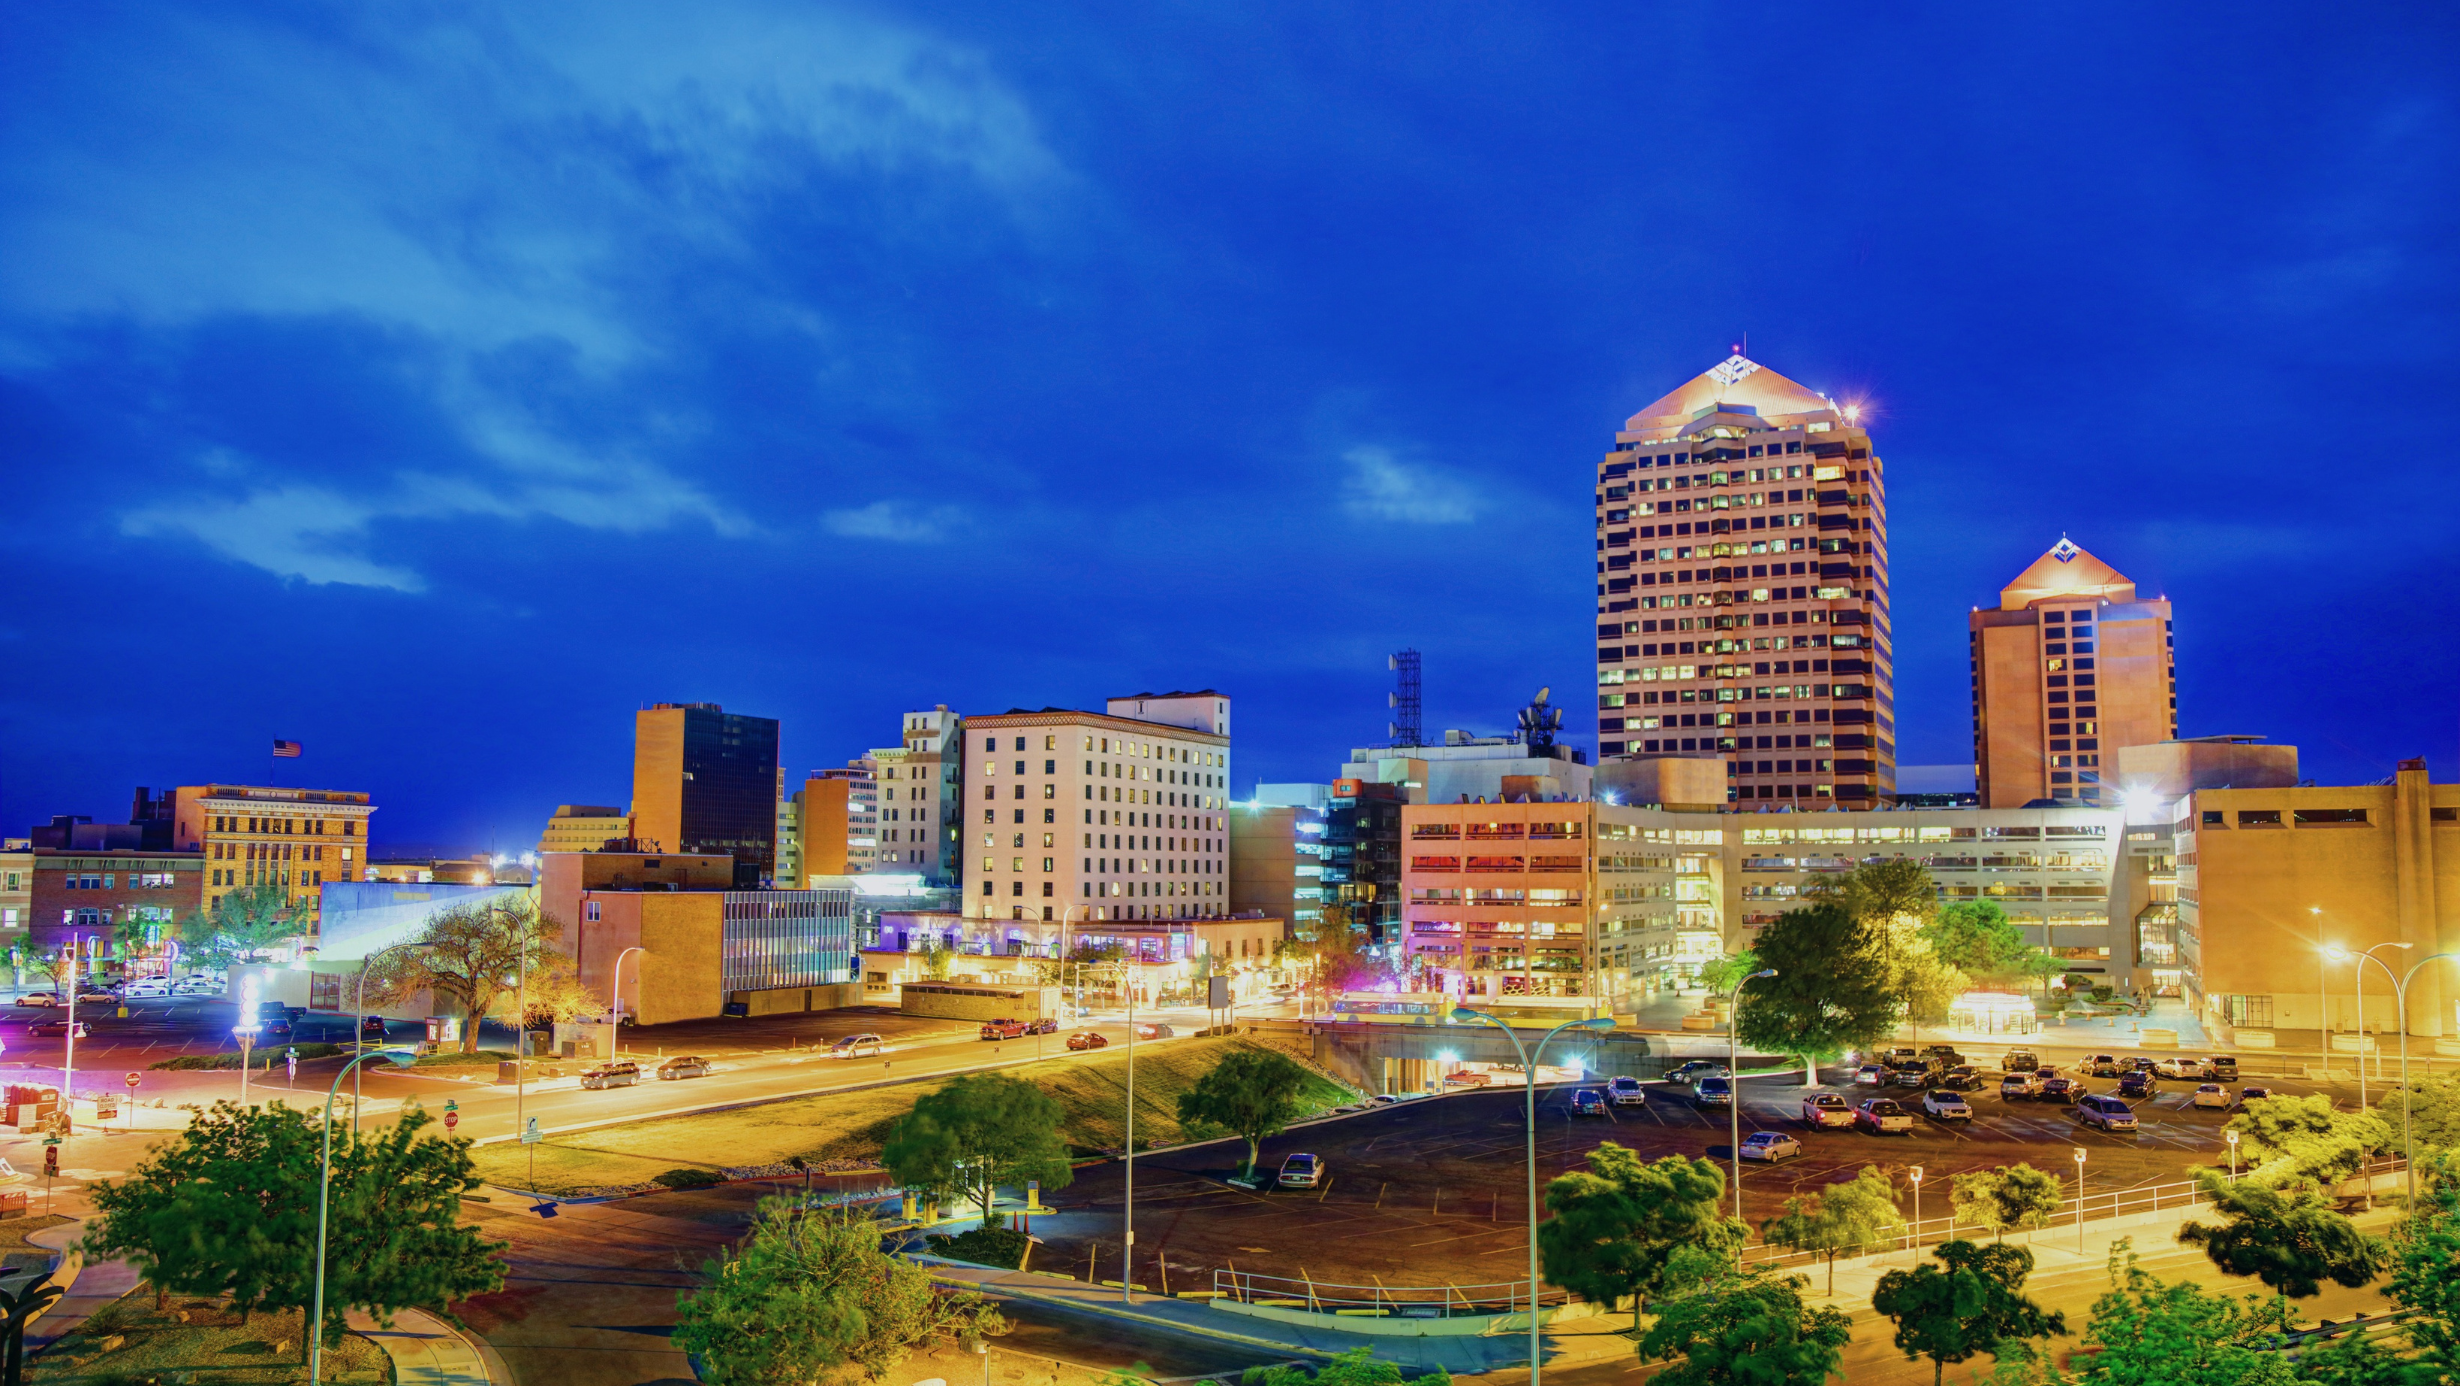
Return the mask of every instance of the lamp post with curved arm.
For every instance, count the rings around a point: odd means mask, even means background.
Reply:
[[[1777,970],[1772,968],[1758,971],[1738,980],[1730,990],[1728,1011],[1729,1059],[1727,1074],[1730,1126],[1732,1177],[1735,1216],[1738,1222],[1743,1219],[1742,1179],[1740,1163],[1738,1049],[1739,992],[1749,981],[1777,976]]]
[[[1450,1012],[1450,1018],[1457,1023],[1483,1022],[1495,1026],[1512,1045],[1520,1059],[1525,1080],[1525,1107],[1528,1242],[1531,1386],[1538,1386],[1541,1366],[1540,1323],[1537,1302],[1539,1278],[1536,1160],[1534,1118],[1537,1056],[1541,1056],[1547,1043],[1567,1029],[1577,1028],[1595,1032],[1612,1031],[1615,1023],[1611,1015],[1564,1022],[1547,1031],[1533,1047],[1524,1047],[1508,1024],[1490,1013],[1460,1005]]]
[[[320,1381],[321,1347],[329,1221],[329,1196],[331,1176],[332,1136],[331,1108],[342,1077],[338,1072],[328,1093],[323,1125],[323,1150],[320,1180],[316,1273],[310,1329],[310,1382]],[[381,1058],[398,1066],[408,1066],[416,1060],[414,1050],[386,1047],[359,1054],[346,1063],[344,1072],[355,1074],[360,1065],[370,1059]]]
[[[2411,1110],[2414,1095],[2408,1090],[2408,1041],[2405,1002],[2406,987],[2427,964],[2440,960],[2460,959],[2460,953],[2446,951],[2429,955],[2412,965],[2405,973],[2392,978],[2400,1040],[2400,1081],[2403,1092],[2403,1154],[2408,1193],[2408,1205],[2414,1208],[2416,1196]],[[2391,976],[2390,968],[2382,959],[2372,957],[2371,948],[2363,957],[2381,967]],[[2343,957],[2360,956],[2338,950]]]
[[[614,963],[610,977],[610,992],[619,1026],[623,1015],[620,984],[620,974],[625,958],[635,953],[645,954],[645,947],[634,945],[620,951]],[[636,996],[634,1010],[635,1020],[637,1024],[638,992],[642,976],[636,965]]]
[[[2324,953],[2333,960],[2357,960],[2357,966],[2353,969],[2356,1004],[2357,1053],[2356,1064],[2359,1087],[2359,1105],[2362,1112],[2367,1106],[2366,1070],[2364,1047],[2367,1041],[2363,1017],[2363,970],[2365,962],[2370,961],[2384,968],[2388,979],[2392,976],[2388,965],[2374,955],[2377,950],[2386,947],[2408,949],[2415,945],[2401,941],[2391,941],[2371,946],[2359,954],[2334,946],[2325,946]],[[2405,1010],[2400,1018],[2405,1032]]]
[[[414,942],[404,942],[387,946],[363,957],[356,986],[355,1012],[359,1033],[354,1036],[354,1043],[363,1046],[365,1025],[368,1014],[365,1005],[365,987],[373,962],[384,954],[401,949],[421,946]],[[355,1137],[359,1128],[362,1091],[358,1073],[354,1066],[352,1070],[354,1101],[351,1126]]]

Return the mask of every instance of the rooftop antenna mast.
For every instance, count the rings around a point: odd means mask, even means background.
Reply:
[[[1393,713],[1387,729],[1395,747],[1424,745],[1421,694],[1421,656],[1417,650],[1407,649],[1389,656],[1387,665],[1396,675],[1396,688],[1387,698]]]

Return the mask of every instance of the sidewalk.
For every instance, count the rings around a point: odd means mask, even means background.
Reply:
[[[494,1351],[425,1311],[412,1309],[396,1312],[392,1329],[379,1328],[372,1317],[354,1309],[345,1316],[348,1327],[379,1345],[393,1362],[396,1386],[513,1386],[513,1377]]]

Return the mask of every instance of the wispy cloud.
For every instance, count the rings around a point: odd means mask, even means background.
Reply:
[[[831,510],[823,516],[823,525],[831,532],[844,537],[870,539],[902,543],[937,543],[949,537],[952,530],[965,520],[964,511],[953,506],[923,507],[896,500],[881,500],[858,508]]]
[[[1343,486],[1343,507],[1358,518],[1409,524],[1440,525],[1465,524],[1475,519],[1483,505],[1477,489],[1452,473],[1432,465],[1404,462],[1391,449],[1377,445],[1358,445],[1342,454],[1349,471]]]

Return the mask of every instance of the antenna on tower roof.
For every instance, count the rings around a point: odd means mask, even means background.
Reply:
[[[1396,687],[1388,697],[1389,706],[1393,709],[1393,717],[1387,727],[1394,747],[1424,745],[1421,694],[1421,655],[1415,649],[1405,649],[1388,657],[1388,666],[1396,675]]]

